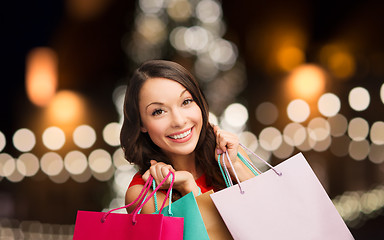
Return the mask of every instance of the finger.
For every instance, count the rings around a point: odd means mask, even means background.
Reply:
[[[148,179],[150,175],[150,171],[148,169],[142,176],[143,181],[146,182]]]

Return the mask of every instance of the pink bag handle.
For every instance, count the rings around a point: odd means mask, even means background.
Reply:
[[[135,224],[136,222],[136,217],[138,213],[138,212],[145,204],[165,182],[169,177],[171,174],[172,176],[170,186],[168,190],[159,212],[160,214],[165,205],[165,203],[168,198],[173,186],[175,177],[174,173],[170,171],[168,174],[156,188],[146,199],[147,200],[143,201],[142,198],[147,195],[148,192],[151,187],[151,183],[153,179],[153,178],[150,174],[150,176],[146,182],[139,195],[135,200],[127,205],[118,208],[112,209],[105,213],[101,219],[102,224],[103,223],[105,222],[108,215],[112,212],[120,209],[127,208],[135,203],[140,200],[144,202],[137,206],[133,212],[133,214],[132,223]]]

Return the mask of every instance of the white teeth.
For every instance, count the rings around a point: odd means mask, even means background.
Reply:
[[[185,137],[191,133],[191,129],[181,134],[170,136],[169,137],[173,139],[181,139]]]

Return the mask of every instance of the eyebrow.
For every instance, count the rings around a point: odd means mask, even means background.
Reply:
[[[153,102],[149,103],[146,107],[147,110],[149,106],[152,105],[164,105],[164,103],[158,102]],[[182,97],[184,93],[188,91],[187,89],[184,89],[179,96],[180,97]]]

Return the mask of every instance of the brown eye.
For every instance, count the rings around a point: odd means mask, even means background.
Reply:
[[[164,111],[160,109],[157,109],[152,112],[152,116],[156,116],[162,114]]]
[[[183,105],[187,105],[193,102],[193,99],[187,99],[183,101]]]

